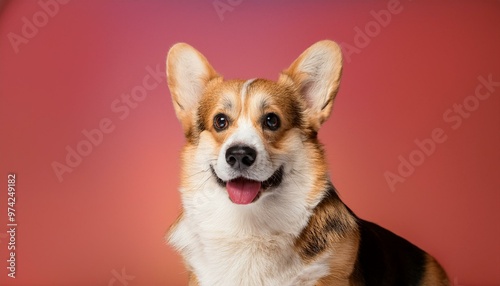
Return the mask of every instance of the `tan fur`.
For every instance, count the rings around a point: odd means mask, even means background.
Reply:
[[[168,236],[171,232],[175,231],[176,228],[179,223],[183,218],[183,214],[184,214],[181,210],[181,212],[176,219],[170,226],[167,234]]]
[[[332,244],[333,256],[330,262],[331,271],[329,275],[319,280],[316,286],[345,285],[352,285],[350,281],[350,277],[353,271],[354,266],[359,245],[359,234],[357,231],[353,231]]]
[[[199,284],[198,280],[195,274],[191,272],[189,275],[189,279],[188,286],[198,286]]]
[[[315,178],[314,183],[312,190],[308,194],[308,203],[313,203],[323,196],[324,188],[328,181],[328,177],[326,176],[328,167],[326,161],[324,160],[325,154],[323,149],[319,142],[312,142],[308,144],[305,144],[306,150],[311,157],[314,163],[315,168],[312,170],[313,174],[312,178]]]
[[[425,273],[421,285],[424,286],[447,286],[451,285],[446,273],[439,263],[431,256],[427,255],[427,260],[425,268]]]

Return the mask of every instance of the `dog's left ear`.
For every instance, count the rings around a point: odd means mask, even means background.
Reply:
[[[216,78],[220,77],[203,55],[190,45],[183,43],[176,43],[169,51],[167,57],[167,79],[177,117],[182,125],[186,136],[188,136],[195,123],[197,117],[196,112],[199,102],[206,87],[208,82]]]
[[[317,131],[323,122],[329,117],[333,105],[333,101],[337,93],[339,87],[342,70],[342,55],[340,46],[332,41],[324,40],[314,44],[305,51],[292,63],[290,67],[282,72],[278,82],[285,84],[291,84],[297,87],[307,106],[306,114],[314,129]]]

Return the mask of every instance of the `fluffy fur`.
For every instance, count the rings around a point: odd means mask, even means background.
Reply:
[[[449,285],[445,272],[434,259],[402,238],[374,224],[359,219],[340,199],[329,178],[324,152],[316,134],[330,114],[339,86],[342,70],[342,55],[338,45],[330,41],[321,41],[310,47],[282,72],[277,82],[262,79],[242,80],[224,80],[212,67],[201,53],[185,43],[176,44],[170,49],[167,59],[167,77],[176,114],[182,125],[187,142],[182,152],[181,191],[183,211],[168,233],[167,240],[181,253],[190,272],[190,285],[439,285]],[[259,193],[252,203],[236,204],[228,195],[230,182],[241,179],[261,185]],[[253,149],[250,166],[235,167],[229,163],[228,152],[234,146]]]

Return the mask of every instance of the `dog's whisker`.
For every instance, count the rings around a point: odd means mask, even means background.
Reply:
[[[206,179],[205,179],[198,184],[195,188],[197,190],[201,189],[206,183],[210,180],[211,176],[207,176]]]
[[[198,172],[193,173],[186,177],[189,178],[194,177],[199,175],[203,173],[209,172],[210,170],[210,168],[206,168],[208,169],[203,169],[198,171]]]

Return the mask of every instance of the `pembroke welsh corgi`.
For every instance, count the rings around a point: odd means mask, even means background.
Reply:
[[[203,55],[188,44],[178,43],[171,48],[167,57],[167,78],[176,114],[182,126],[186,140],[182,153],[181,188],[183,211],[167,233],[167,241],[181,253],[190,274],[189,285],[218,286],[255,285],[398,285],[450,285],[446,273],[434,258],[408,241],[373,223],[358,218],[341,200],[329,177],[324,150],[317,136],[320,127],[329,116],[338,90],[342,71],[342,56],[340,47],[334,42],[326,40],[312,45],[281,73],[277,82],[264,79],[226,80],[214,70]]]

